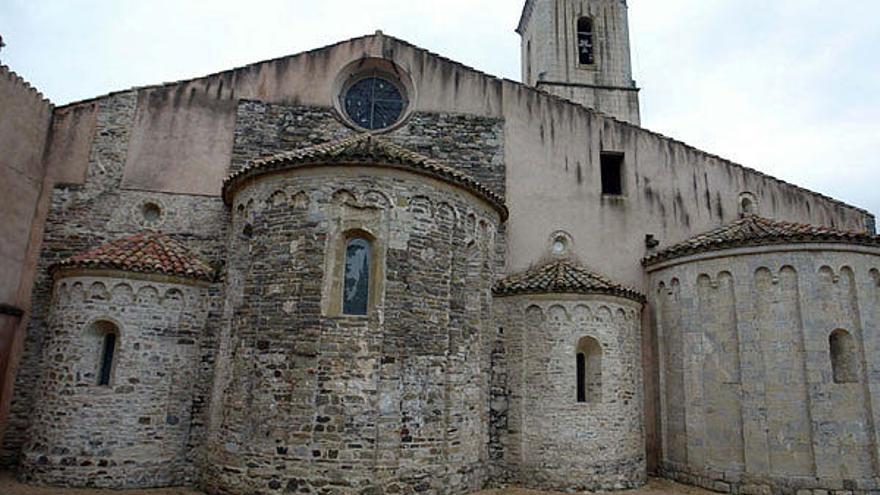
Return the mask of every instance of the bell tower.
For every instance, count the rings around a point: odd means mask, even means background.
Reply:
[[[517,30],[521,36],[522,54],[522,80],[526,84],[634,124],[640,124],[638,89],[632,77],[627,0],[527,0]]]

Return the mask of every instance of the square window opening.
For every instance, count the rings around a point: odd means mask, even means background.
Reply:
[[[623,195],[623,173],[624,153],[603,152],[600,157],[601,165],[602,194],[609,195],[619,196]]]

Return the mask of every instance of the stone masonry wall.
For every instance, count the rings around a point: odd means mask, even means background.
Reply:
[[[207,311],[206,288],[165,281],[138,280],[120,273],[105,275],[75,275],[57,281],[43,354],[43,363],[19,477],[29,482],[62,486],[147,487],[184,484],[191,479],[188,458],[195,385],[199,380],[199,347]],[[104,334],[94,326],[105,322],[112,324],[118,332],[110,385],[98,385]]]
[[[842,491],[864,493],[880,489],[877,436],[880,340],[877,269],[880,265],[880,249],[839,246],[796,245],[777,248],[742,249],[719,256],[677,261],[655,269],[651,276],[661,364],[660,383],[663,446],[660,470],[665,476],[718,491],[751,494]],[[849,347],[839,364],[851,364],[852,380],[836,384],[832,365],[830,335],[841,330],[851,336],[856,345]]]
[[[481,489],[487,479],[489,346],[483,337],[491,331],[491,293],[498,214],[474,196],[446,183],[405,172],[371,167],[334,166],[263,176],[248,184],[235,195],[226,292],[227,327],[222,338],[203,485],[210,493],[465,493]],[[334,302],[341,299],[341,265],[348,232],[368,233],[372,238],[372,308],[368,316],[343,316]]]
[[[112,95],[97,101],[95,136],[92,144],[84,185],[57,185],[53,191],[38,265],[33,295],[34,307],[28,326],[22,357],[16,373],[10,416],[0,455],[0,465],[16,465],[26,437],[33,406],[33,393],[40,375],[41,359],[52,287],[47,267],[64,258],[107,241],[138,232],[146,228],[160,230],[183,242],[203,259],[220,268],[225,261],[228,210],[217,197],[187,195],[123,189],[122,180],[138,94],[134,91]],[[504,193],[504,174],[502,125],[499,120],[449,114],[417,114],[391,138],[453,166],[470,170],[497,191]],[[257,108],[253,114],[243,110],[236,133],[237,151],[232,166],[239,166],[245,159],[326,141],[352,132],[335,119],[330,109],[275,106],[243,101],[242,108]],[[205,422],[212,385],[217,342],[215,329],[221,316],[222,294],[212,286],[208,300],[210,311],[204,329],[199,358],[199,378],[194,387],[191,455],[194,460],[205,451],[195,448],[203,443]],[[148,204],[158,205],[162,213],[157,220],[146,220],[143,207]],[[498,242],[498,252],[504,253],[503,242]]]
[[[641,349],[641,305],[628,300],[603,296],[546,296],[499,297],[495,302],[496,322],[507,368],[505,372],[493,372],[493,402],[493,481],[497,484],[514,484],[536,489],[569,491],[629,489],[643,485],[647,479],[645,459]],[[592,381],[598,385],[589,389],[586,403],[577,402],[576,356],[579,342],[584,336],[596,339],[601,347],[601,377]]]
[[[0,452],[0,466],[17,464],[33,412],[34,398],[42,371],[43,347],[47,330],[53,284],[48,274],[49,266],[69,256],[109,241],[149,229],[161,230],[184,243],[202,259],[220,267],[225,257],[225,240],[228,211],[219,198],[158,193],[145,191],[123,190],[120,186],[136,99],[134,91],[115,95],[99,101],[95,138],[91,145],[89,168],[83,186],[57,185],[53,191],[34,285],[32,314],[28,325],[22,357],[17,371],[9,421]],[[198,360],[199,378],[195,384],[191,440],[196,444],[201,438],[213,371],[216,320],[220,315],[217,303],[220,299],[216,289],[211,287],[208,302],[210,311],[203,332]],[[157,219],[150,221],[145,218],[143,208],[148,202],[159,206],[161,213]]]
[[[410,116],[406,124],[383,136],[408,149],[435,159],[470,176],[503,197],[505,192],[505,172],[503,148],[503,119],[458,114],[417,112]],[[237,171],[249,160],[348,137],[356,132],[340,122],[332,108],[291,106],[265,103],[256,101],[241,101],[238,109],[231,172]]]

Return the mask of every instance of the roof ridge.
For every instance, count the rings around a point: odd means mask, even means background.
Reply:
[[[43,93],[22,76],[12,69],[7,65],[0,63],[0,75],[4,75],[9,78],[14,82],[24,87],[27,92],[33,97],[49,107],[49,109],[54,109],[54,104]]]
[[[523,90],[585,111],[625,126],[643,131],[661,140],[683,146],[687,149],[718,160],[730,166],[819,198],[834,204],[861,212],[874,218],[873,214],[864,209],[815,191],[802,187],[696,147],[685,142],[630,122],[624,121],[594,108],[589,107],[515,80],[490,74],[399,38],[383,33],[373,33],[351,38],[309,50],[280,56],[200,76],[164,83],[132,87],[114,91],[94,97],[67,103],[57,108],[63,108],[82,104],[124,93],[144,89],[152,89],[188,83],[229,74],[233,75],[237,72],[290,58],[311,54],[341,45],[373,37],[388,39],[446,62],[454,66],[501,83],[509,83]]]
[[[469,175],[432,158],[418,153],[375,133],[364,132],[339,139],[288,151],[248,162],[244,167],[228,175],[223,184],[223,198],[228,204],[231,200],[231,194],[236,185],[247,178],[282,169],[306,166],[337,165],[364,165],[403,168],[422,174],[448,181],[463,187],[494,206],[499,212],[503,222],[507,219],[509,213],[505,205],[504,198]]]
[[[214,270],[200,259],[185,245],[162,232],[150,229],[103,243],[67,258],[49,267],[52,272],[65,268],[91,268],[106,269],[189,278],[209,281],[213,280]]]
[[[493,294],[503,296],[523,294],[605,294],[623,297],[644,303],[645,297],[635,289],[613,282],[600,274],[569,257],[553,259],[542,264],[530,266],[527,270],[510,275],[496,282],[493,287]]]
[[[645,257],[642,261],[643,266],[649,266],[666,260],[699,253],[741,247],[803,242],[839,242],[863,245],[880,245],[880,236],[858,231],[845,230],[827,226],[772,219],[755,215],[750,215],[710,230],[669,246]]]

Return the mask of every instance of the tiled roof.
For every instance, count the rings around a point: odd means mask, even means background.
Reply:
[[[146,231],[110,242],[93,249],[66,259],[53,266],[53,270],[64,268],[94,268],[118,270],[139,273],[156,274],[209,281],[213,279],[213,270],[195,256],[183,245],[164,234],[153,231]]]
[[[719,228],[715,229],[659,251],[643,259],[643,264],[647,266],[678,257],[705,252],[741,247],[791,243],[847,243],[865,245],[880,245],[880,237],[860,232],[843,231],[827,227],[773,220],[751,215]]]
[[[493,288],[493,294],[501,296],[527,294],[608,294],[627,298],[640,302],[644,302],[644,296],[635,290],[614,283],[602,276],[588,270],[569,259],[559,259],[551,262],[508,277],[497,282]]]
[[[459,185],[495,206],[501,214],[502,220],[506,220],[508,213],[503,198],[467,175],[431,159],[375,135],[365,133],[356,135],[340,140],[288,152],[252,161],[239,171],[229,176],[224,182],[223,195],[228,204],[231,200],[231,195],[237,185],[245,180],[268,172],[306,166],[323,165],[349,165],[390,166],[409,170]]]

